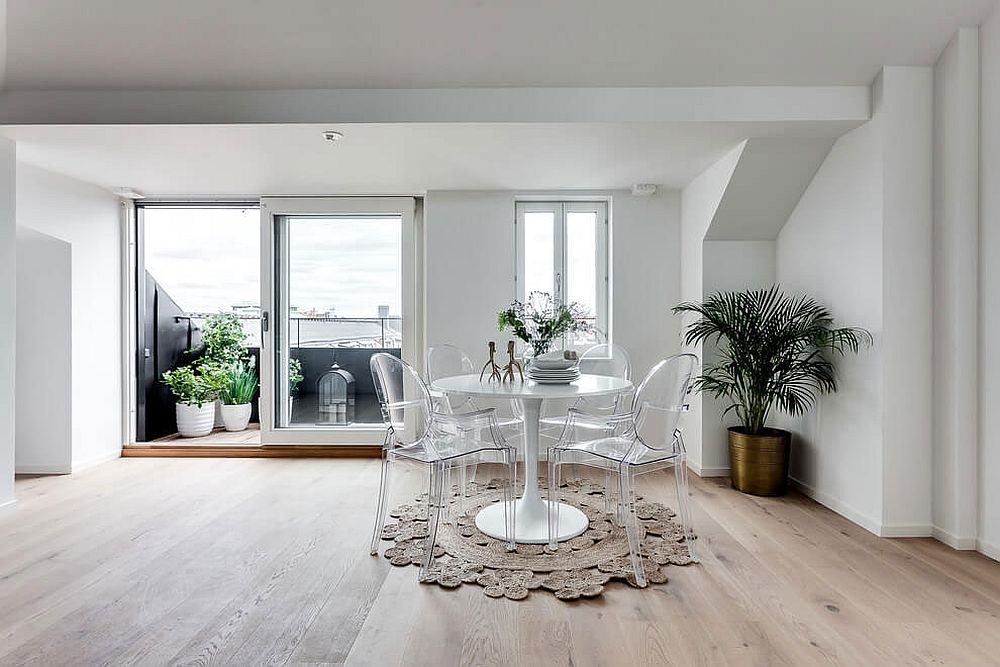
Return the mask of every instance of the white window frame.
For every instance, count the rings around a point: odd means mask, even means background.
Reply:
[[[525,269],[524,235],[525,231],[525,213],[551,212],[555,221],[553,266],[554,272],[551,292],[556,302],[562,302],[564,295],[564,278],[567,268],[567,248],[566,237],[568,214],[575,212],[593,212],[597,214],[598,237],[595,247],[596,256],[597,298],[596,326],[605,337],[607,342],[612,342],[611,289],[611,265],[610,202],[606,199],[568,200],[515,200],[515,294],[517,299],[526,300],[524,279]]]
[[[261,298],[268,325],[262,336],[261,367],[261,386],[275,387],[276,374],[285,383],[287,378],[275,372],[275,318],[282,316],[277,311],[277,301],[287,303],[287,296],[283,300],[274,292],[276,288],[287,289],[287,282],[275,278],[278,257],[277,230],[282,218],[313,215],[382,214],[399,216],[402,222],[403,246],[402,267],[403,289],[402,300],[403,338],[402,359],[416,366],[423,345],[421,319],[422,302],[419,297],[422,291],[421,270],[421,220],[416,216],[419,211],[414,197],[320,197],[316,198],[262,197],[261,202]],[[335,427],[300,425],[278,427],[274,400],[262,400],[259,404],[262,445],[277,444],[318,444],[341,445],[379,444],[384,440],[385,428],[381,425]],[[283,359],[289,357],[288,342],[285,338],[280,354]],[[287,395],[287,385],[280,388],[281,395]],[[280,265],[287,268],[287,258]]]

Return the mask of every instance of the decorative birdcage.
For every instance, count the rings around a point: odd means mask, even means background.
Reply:
[[[317,382],[318,406],[318,424],[347,425],[353,423],[355,408],[355,378],[349,371],[340,368],[338,364],[334,363],[329,370],[320,377]]]

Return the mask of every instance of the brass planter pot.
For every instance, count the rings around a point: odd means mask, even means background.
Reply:
[[[775,496],[784,494],[787,487],[791,433],[777,429],[764,429],[760,434],[754,435],[748,434],[740,427],[732,427],[727,430],[730,456],[731,480],[733,488],[748,494],[764,496]]]

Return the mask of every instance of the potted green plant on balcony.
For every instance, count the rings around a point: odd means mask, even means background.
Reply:
[[[246,429],[252,412],[252,402],[258,386],[258,379],[256,371],[251,361],[241,361],[232,365],[226,373],[224,382],[221,387],[220,395],[222,416],[226,431],[242,431]]]
[[[870,344],[873,338],[867,330],[855,327],[836,328],[828,310],[811,298],[787,296],[777,285],[768,289],[716,293],[702,303],[682,303],[673,309],[675,313],[693,313],[699,318],[687,327],[685,338],[687,345],[710,342],[718,345],[718,361],[706,365],[692,388],[729,403],[723,414],[734,413],[740,424],[728,429],[732,487],[744,492],[757,495],[780,495],[786,489],[791,435],[788,431],[767,427],[768,418],[775,407],[794,417],[805,413],[814,405],[819,395],[837,390],[834,358],[859,351],[862,344]]]
[[[288,403],[288,418],[291,419],[293,407],[294,399],[297,394],[298,389],[304,378],[302,371],[302,364],[300,360],[294,357],[290,357],[288,363],[288,386],[289,390]]]
[[[200,437],[211,433],[214,424],[215,402],[219,395],[224,376],[216,366],[205,364],[189,364],[163,373],[162,380],[170,389],[177,400],[175,409],[178,433],[183,437]]]
[[[246,343],[247,337],[240,319],[233,313],[219,312],[208,317],[202,327],[201,336],[203,345],[201,358],[203,362],[217,367],[222,374],[226,374],[246,361],[248,354]],[[215,403],[214,427],[220,427],[225,425],[223,414],[223,402],[219,399]]]

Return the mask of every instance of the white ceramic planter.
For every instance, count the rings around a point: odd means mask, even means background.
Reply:
[[[251,402],[246,404],[232,405],[223,404],[221,408],[222,417],[226,431],[232,432],[245,430],[251,417],[252,407]]]
[[[215,402],[210,402],[200,406],[181,403],[176,403],[176,419],[178,432],[181,437],[199,437],[207,435],[212,432],[215,415]]]

